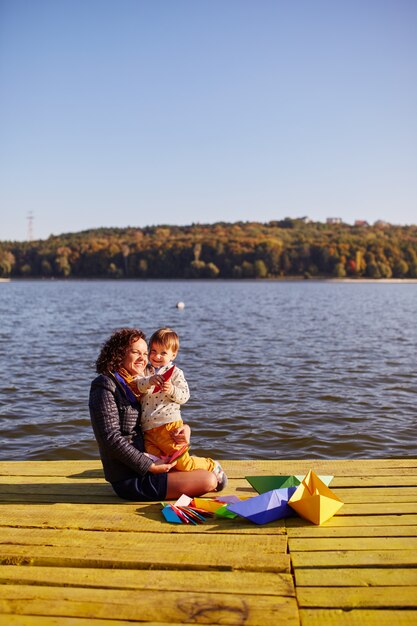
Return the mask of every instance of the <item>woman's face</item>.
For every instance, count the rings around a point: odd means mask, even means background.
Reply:
[[[133,376],[142,375],[145,367],[148,361],[148,350],[147,345],[144,339],[140,338],[132,343],[127,350],[122,366]]]

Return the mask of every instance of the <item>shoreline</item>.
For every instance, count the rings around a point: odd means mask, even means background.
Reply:
[[[242,283],[253,282],[259,283],[266,282],[291,282],[336,283],[389,284],[417,284],[417,278],[347,278],[317,277],[306,278],[302,276],[284,276],[286,277],[246,278],[168,278],[164,277],[158,278],[113,278],[91,277],[69,277],[65,278],[59,277],[24,277],[0,278],[0,282],[66,282],[70,283],[75,282],[86,282],[90,281],[107,282],[151,282],[155,281],[176,282],[207,282],[211,283],[222,282],[244,282]]]

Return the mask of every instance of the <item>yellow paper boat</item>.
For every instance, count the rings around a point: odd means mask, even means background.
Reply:
[[[328,488],[312,470],[310,470],[292,496],[287,504],[292,507],[300,516],[317,525],[321,524],[328,520],[343,506],[343,502]]]

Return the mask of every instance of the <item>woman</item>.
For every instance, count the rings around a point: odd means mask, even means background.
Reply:
[[[196,470],[189,472],[170,472],[176,463],[154,462],[144,454],[143,438],[140,426],[140,403],[134,393],[135,385],[129,386],[135,377],[142,376],[148,359],[148,352],[144,332],[133,328],[124,328],[115,332],[104,344],[96,362],[96,368],[99,376],[94,379],[91,385],[89,404],[90,414],[93,430],[97,441],[106,480],[110,482],[117,495],[125,499],[137,501],[151,501],[177,498],[184,493],[194,497],[217,489],[217,479],[214,473],[206,470]],[[176,443],[189,443],[190,430],[187,424],[175,432],[174,436]]]

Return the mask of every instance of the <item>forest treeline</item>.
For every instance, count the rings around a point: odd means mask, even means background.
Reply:
[[[343,277],[372,278],[417,278],[417,225],[399,226],[383,224],[353,226],[346,224],[332,224],[287,218],[283,220],[264,223],[251,222],[200,224],[181,226],[164,225],[141,228],[102,228],[50,237],[45,240],[21,242],[0,241],[0,277],[7,278],[215,278]]]

